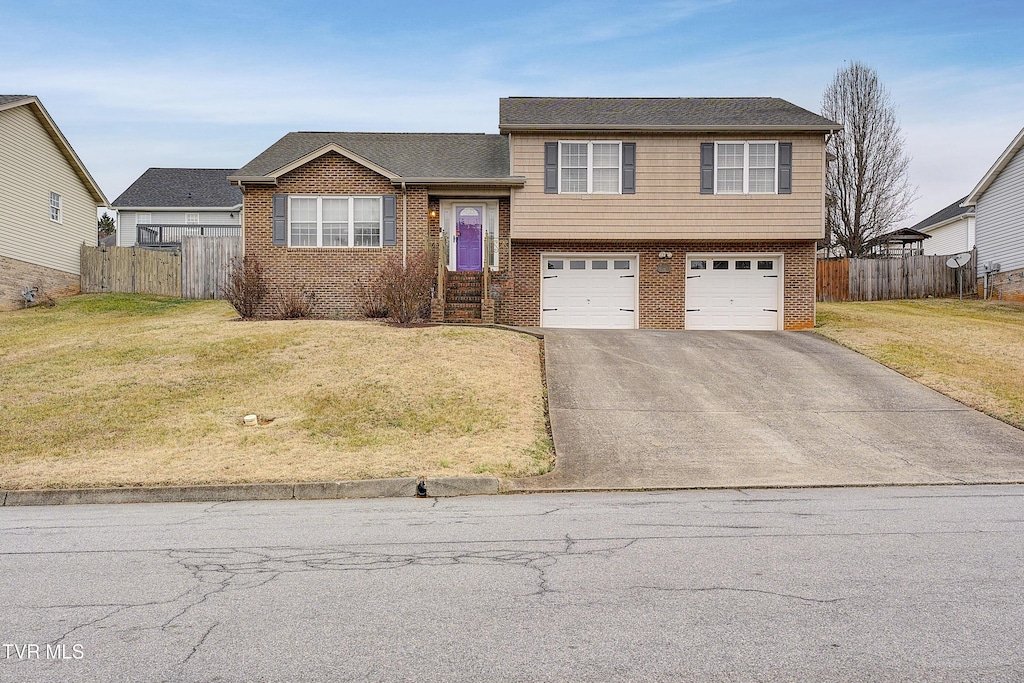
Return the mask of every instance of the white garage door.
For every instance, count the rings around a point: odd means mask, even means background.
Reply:
[[[761,255],[742,256],[721,254],[687,256],[685,299],[685,328],[692,330],[783,330],[780,302],[780,294],[782,277],[780,256]]]
[[[565,255],[544,255],[541,260],[541,326],[548,327],[605,329],[631,329],[637,327],[636,303],[637,281],[637,257],[633,255],[599,255],[569,254]]]

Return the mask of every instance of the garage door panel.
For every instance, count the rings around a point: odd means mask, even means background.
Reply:
[[[636,328],[636,256],[597,256],[577,254],[544,257],[542,261],[542,307],[541,324],[545,327],[564,327],[598,329]],[[562,262],[563,269],[550,268],[550,262]],[[572,262],[579,266],[582,261],[584,268],[570,268]]]
[[[780,328],[779,303],[779,269],[781,262],[778,256],[740,256],[720,254],[687,258],[687,276],[685,328],[697,330],[775,330]]]

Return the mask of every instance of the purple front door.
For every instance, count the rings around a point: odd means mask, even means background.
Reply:
[[[455,206],[456,218],[456,271],[482,271],[483,235],[483,206]]]

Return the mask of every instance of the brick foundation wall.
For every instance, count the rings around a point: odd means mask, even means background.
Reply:
[[[639,327],[644,328],[683,329],[685,316],[685,261],[687,253],[782,253],[784,257],[784,324],[787,331],[813,328],[815,319],[815,241],[761,241],[725,242],[703,241],[629,242],[617,241],[521,241],[512,242],[512,272],[506,274],[497,297],[496,320],[501,323],[537,327],[540,323],[540,266],[542,253],[639,253]],[[663,251],[672,252],[671,273],[658,273],[658,254]]]
[[[33,264],[18,260],[0,256],[0,310],[11,310],[24,307],[23,287],[38,287],[40,292],[52,296],[60,296],[76,294],[80,292],[80,279],[78,275]]]
[[[1024,268],[1010,271],[1002,272],[989,276],[989,299],[1020,301],[1024,302]],[[984,296],[984,277],[977,279],[977,291],[979,296]]]

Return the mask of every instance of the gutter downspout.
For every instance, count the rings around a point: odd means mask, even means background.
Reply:
[[[403,270],[407,269],[408,242],[407,244],[407,207],[408,203],[407,198],[407,193],[406,182],[403,180],[401,184],[403,196],[403,257]]]

